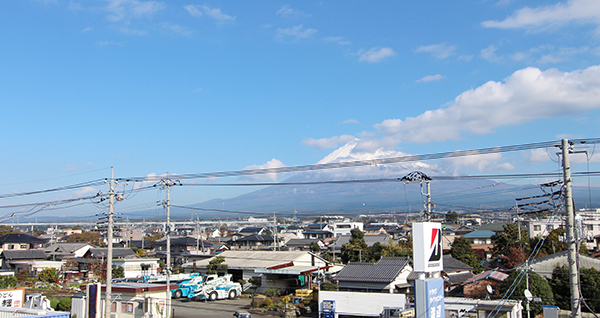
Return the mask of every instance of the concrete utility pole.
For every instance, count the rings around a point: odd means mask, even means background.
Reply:
[[[575,236],[575,214],[573,205],[572,188],[572,183],[569,156],[571,146],[567,139],[562,139],[562,159],[565,193],[565,205],[567,220],[567,235],[568,251],[569,277],[571,293],[571,302],[572,318],[581,318],[581,309],[580,292],[578,278],[579,276],[577,262],[577,246]]]
[[[115,188],[114,179],[114,169],[115,168],[111,167],[111,172],[109,194],[109,208],[107,238],[107,246],[108,244],[107,252],[107,256],[106,283],[105,306],[105,318],[110,318],[111,307],[112,277],[112,264],[113,248],[112,244],[113,236],[113,227],[114,205],[114,192]]]
[[[167,192],[167,196],[166,201],[163,202],[163,205],[166,209],[166,228],[165,232],[166,236],[166,268],[165,272],[166,276],[166,295],[165,318],[171,318],[171,293],[170,286],[171,264],[171,250],[170,252],[171,244],[170,236],[171,234],[170,211],[170,187],[182,184],[178,181],[173,181],[168,178],[168,172],[167,174],[167,178],[162,180],[156,185],[160,186],[165,187]]]

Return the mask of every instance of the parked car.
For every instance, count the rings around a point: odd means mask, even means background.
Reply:
[[[249,312],[245,311],[236,311],[233,315],[234,317],[239,318],[251,318],[251,314]]]

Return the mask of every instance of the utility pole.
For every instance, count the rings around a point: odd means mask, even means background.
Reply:
[[[564,181],[565,193],[565,205],[567,220],[567,235],[568,251],[569,277],[571,293],[571,302],[572,318],[581,318],[581,306],[579,285],[578,278],[579,276],[577,262],[577,246],[575,236],[575,214],[573,205],[571,173],[569,155],[571,146],[567,139],[562,139],[562,160]]]
[[[166,228],[165,232],[166,236],[166,268],[165,272],[166,276],[166,295],[165,318],[171,318],[171,295],[170,286],[171,264],[171,250],[170,252],[171,244],[170,238],[171,233],[170,212],[170,187],[182,184],[178,181],[174,181],[170,180],[167,172],[167,178],[162,180],[156,185],[166,188],[167,194],[166,201],[163,202],[163,205],[166,209]]]
[[[108,243],[107,254],[106,284],[105,305],[105,318],[110,318],[111,307],[112,301],[111,302],[112,284],[112,264],[113,248],[112,244],[113,236],[113,227],[114,205],[114,192],[115,188],[114,173],[114,167],[111,167],[111,172],[109,194],[109,208],[107,238]]]

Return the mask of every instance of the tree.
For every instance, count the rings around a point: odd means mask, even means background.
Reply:
[[[83,232],[79,234],[73,234],[67,237],[66,240],[68,242],[83,242],[92,244],[98,246],[104,245],[104,243],[100,233],[96,232],[92,232],[88,231],[89,232]]]
[[[155,242],[163,238],[163,234],[156,232],[150,232],[152,233],[148,233],[144,239],[145,240],[151,242]]]
[[[4,276],[0,277],[0,288],[4,289],[11,288],[15,288],[18,283],[18,281],[16,277],[12,276]]]
[[[315,253],[319,253],[321,249],[317,242],[311,242],[309,246],[311,251],[311,252]]]
[[[54,268],[45,268],[38,274],[38,278],[40,281],[52,283],[57,281],[59,277],[59,275],[58,271]]]
[[[353,262],[357,262],[362,261],[362,254],[369,249],[364,239],[364,234],[361,230],[357,229],[353,229],[351,232],[351,237],[348,243],[342,245],[341,254],[341,259],[343,263]]]
[[[504,226],[504,231],[497,233],[491,237],[492,244],[494,244],[493,251],[493,257],[502,256],[509,256],[511,247],[515,247],[522,248],[525,253],[530,253],[529,243],[529,239],[528,234],[524,227],[519,228],[518,224],[514,223],[511,223]]]
[[[207,266],[207,269],[209,274],[216,274],[218,269],[226,269],[229,267],[225,264],[222,264],[225,262],[225,258],[222,256],[216,256],[211,260]]]
[[[478,274],[483,271],[483,267],[479,259],[476,255],[468,239],[463,237],[457,237],[452,244],[451,248],[450,253],[453,258],[462,262],[472,267],[473,269],[473,273]]]
[[[6,234],[10,233],[15,232],[13,228],[9,226],[4,225],[0,225],[0,236]]]
[[[551,287],[547,281],[543,277],[538,274],[533,272],[529,272],[529,291],[536,297],[541,298],[542,302],[530,302],[530,306],[532,317],[534,317],[541,313],[542,310],[541,305],[554,305],[555,303],[554,297],[555,297]],[[506,295],[508,292],[513,291],[510,295],[509,299],[520,300],[524,299],[524,292],[526,288],[527,281],[526,280],[526,273],[523,271],[513,271],[506,280],[503,281],[500,287],[500,294]]]
[[[600,271],[593,268],[580,268],[580,283],[581,295],[590,309],[583,305],[581,310],[588,312],[598,312],[600,309]],[[549,283],[554,293],[557,305],[562,309],[570,310],[571,306],[570,299],[571,295],[570,290],[569,271],[566,265],[556,266],[553,271],[552,278]]]
[[[112,274],[113,278],[123,278],[125,277],[124,272],[124,268],[121,266],[113,266],[112,269]]]
[[[453,211],[450,211],[445,214],[446,222],[454,222],[458,220],[458,213]]]

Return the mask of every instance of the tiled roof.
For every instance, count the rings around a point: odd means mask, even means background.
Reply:
[[[348,264],[333,278],[338,281],[366,282],[379,283],[390,283],[394,281],[402,271],[409,263],[410,259],[405,257],[383,257],[376,263],[354,263],[352,262]]]
[[[468,272],[466,273],[456,274],[452,275],[448,275],[448,281],[452,284],[460,284],[468,280],[474,276],[474,274],[470,272]]]
[[[138,255],[130,248],[113,248],[112,252],[113,254],[113,258],[118,258],[135,257]],[[99,258],[106,257],[108,252],[108,248],[92,248],[86,253],[90,254],[92,258]]]
[[[495,270],[491,270],[480,273],[471,278],[464,282],[464,284],[467,284],[475,282],[486,279],[490,279],[495,280],[501,282],[505,280],[509,275],[499,271]]]
[[[319,241],[318,239],[291,239],[285,244],[288,246],[307,246],[314,242],[316,242],[315,243]]]
[[[365,235],[364,238],[365,242],[368,246],[372,246],[377,242],[379,242],[383,244],[388,244],[389,242],[390,235],[386,234],[379,234],[377,235]],[[335,243],[335,249],[340,250],[343,244],[349,243],[349,241],[351,237],[351,235],[340,235]]]
[[[46,240],[24,233],[9,233],[4,235],[0,236],[0,244],[11,243],[44,243],[47,241]]]
[[[202,245],[202,240],[198,241],[196,238],[187,236],[182,236],[180,237],[172,237],[170,241],[171,246],[195,246],[198,244]],[[153,243],[153,246],[166,246],[166,238],[165,238]],[[212,243],[208,241],[204,240],[204,246],[207,247],[211,247]]]
[[[497,233],[493,232],[495,231],[487,230],[476,230],[467,234],[463,235],[463,237],[468,238],[490,238]]]
[[[274,237],[271,235],[265,235],[254,234],[244,237],[242,237],[234,241],[230,242],[230,243],[246,241],[263,242],[274,242]]]
[[[474,269],[470,266],[458,260],[457,260],[450,255],[443,255],[443,270],[448,273],[449,272],[460,271],[471,270]]]
[[[9,260],[14,260],[35,259],[39,259],[44,260],[46,257],[44,250],[38,249],[34,250],[6,250],[2,252],[4,259]]]

